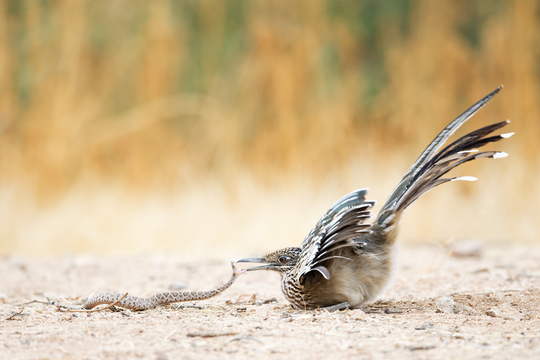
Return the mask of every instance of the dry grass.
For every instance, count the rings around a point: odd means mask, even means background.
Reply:
[[[389,2],[305,1],[292,6],[289,2],[195,1],[37,1],[0,2],[0,216],[6,221],[0,230],[0,252],[119,251],[157,249],[200,256],[246,247],[254,250],[298,243],[324,209],[340,196],[354,188],[371,186],[373,198],[382,201],[428,141],[457,114],[502,83],[506,89],[466,129],[510,118],[517,136],[498,147],[512,154],[507,160],[474,164],[460,172],[480,177],[482,183],[454,186],[433,193],[409,211],[403,233],[405,239],[481,237],[506,241],[538,241],[539,187],[540,88],[539,83],[540,8],[536,1],[399,1]]]

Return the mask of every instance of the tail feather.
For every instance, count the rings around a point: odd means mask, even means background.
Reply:
[[[480,147],[490,142],[498,141],[502,139],[501,136],[496,136],[489,138],[484,138],[484,137],[501,128],[507,125],[510,122],[507,120],[505,121],[489,125],[465,135],[447,146],[433,157],[433,158],[425,162],[421,169],[416,174],[412,181],[413,182],[430,166],[440,160],[441,158],[446,157],[452,154],[470,150]]]
[[[406,208],[420,197],[437,186],[448,181],[463,180],[472,180],[468,177],[440,178],[445,174],[454,168],[466,162],[481,158],[493,158],[495,155],[501,153],[496,151],[487,151],[468,156],[460,160],[453,163],[451,161],[442,163],[437,165],[423,176],[421,181],[414,183],[406,194],[398,203],[397,208],[404,211]]]
[[[453,142],[439,151],[449,137],[464,123],[500,91],[500,87],[478,102],[457,118],[440,133],[425,150],[404,176],[383,206],[375,222],[384,227],[394,226],[400,215],[406,208],[420,197],[437,186],[450,181],[463,180],[471,180],[476,178],[466,177],[440,178],[454,168],[466,162],[481,158],[496,158],[505,157],[507,153],[492,151],[478,152],[478,148],[511,136],[513,133],[489,136],[493,132],[507,125],[510,121],[505,121],[489,125],[468,134]],[[399,216],[389,217],[394,214]]]

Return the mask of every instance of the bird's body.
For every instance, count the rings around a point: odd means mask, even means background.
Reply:
[[[307,301],[294,304],[295,308],[304,308],[325,307],[339,304],[360,305],[375,300],[378,294],[382,292],[395,272],[395,260],[396,252],[392,242],[380,241],[385,238],[378,232],[383,229],[374,227],[370,235],[358,239],[366,244],[360,249],[348,247],[337,250],[335,254],[342,257],[327,261],[327,268],[330,275],[328,280],[321,274],[311,272],[305,275],[303,290],[309,296],[304,296]],[[336,274],[340,276],[331,276]]]
[[[372,223],[366,221],[372,219],[371,208],[376,201],[365,200],[368,188],[356,190],[337,201],[323,216],[307,236],[299,247],[286,248],[272,252],[261,258],[242,259],[238,262],[251,262],[267,264],[246,270],[250,271],[266,269],[280,272],[282,278],[281,285],[283,293],[296,309],[311,309],[319,307],[331,307],[335,308],[358,307],[376,299],[388,284],[395,270],[395,244],[398,232],[398,224],[404,210],[422,195],[442,183],[458,180],[472,181],[477,179],[470,177],[441,178],[448,171],[465,162],[480,158],[504,158],[506,153],[494,151],[478,152],[477,148],[504,138],[510,137],[513,133],[489,136],[492,132],[507,125],[509,120],[487,126],[466,135],[439,151],[442,146],[450,136],[492,98],[501,89],[499,88],[473,106],[447,126],[426,149],[405,175],[389,197]]]

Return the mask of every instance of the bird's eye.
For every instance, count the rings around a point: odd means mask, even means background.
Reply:
[[[284,264],[288,261],[288,257],[286,256],[281,256],[278,258],[278,262],[282,264]]]

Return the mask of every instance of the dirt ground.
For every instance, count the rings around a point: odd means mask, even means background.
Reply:
[[[66,256],[42,259],[7,256],[0,258],[0,359],[122,359],[126,358],[171,359],[267,359],[335,359],[339,358],[370,359],[435,359],[446,358],[475,359],[540,359],[540,327],[538,301],[540,297],[540,248],[523,245],[506,246],[463,242],[455,247],[430,246],[401,248],[399,269],[394,280],[373,313],[351,310],[330,313],[324,310],[294,311],[281,295],[278,274],[268,272],[250,273],[239,278],[231,288],[214,298],[175,309],[169,306],[140,312],[126,310],[119,312],[70,313],[58,312],[54,306],[38,303],[17,305],[30,300],[51,298],[76,301],[97,292],[112,291],[142,296],[169,289],[172,284],[187,284],[186,290],[211,289],[225,282],[230,274],[230,267],[226,260],[182,263],[167,255],[152,255],[132,257]]]

